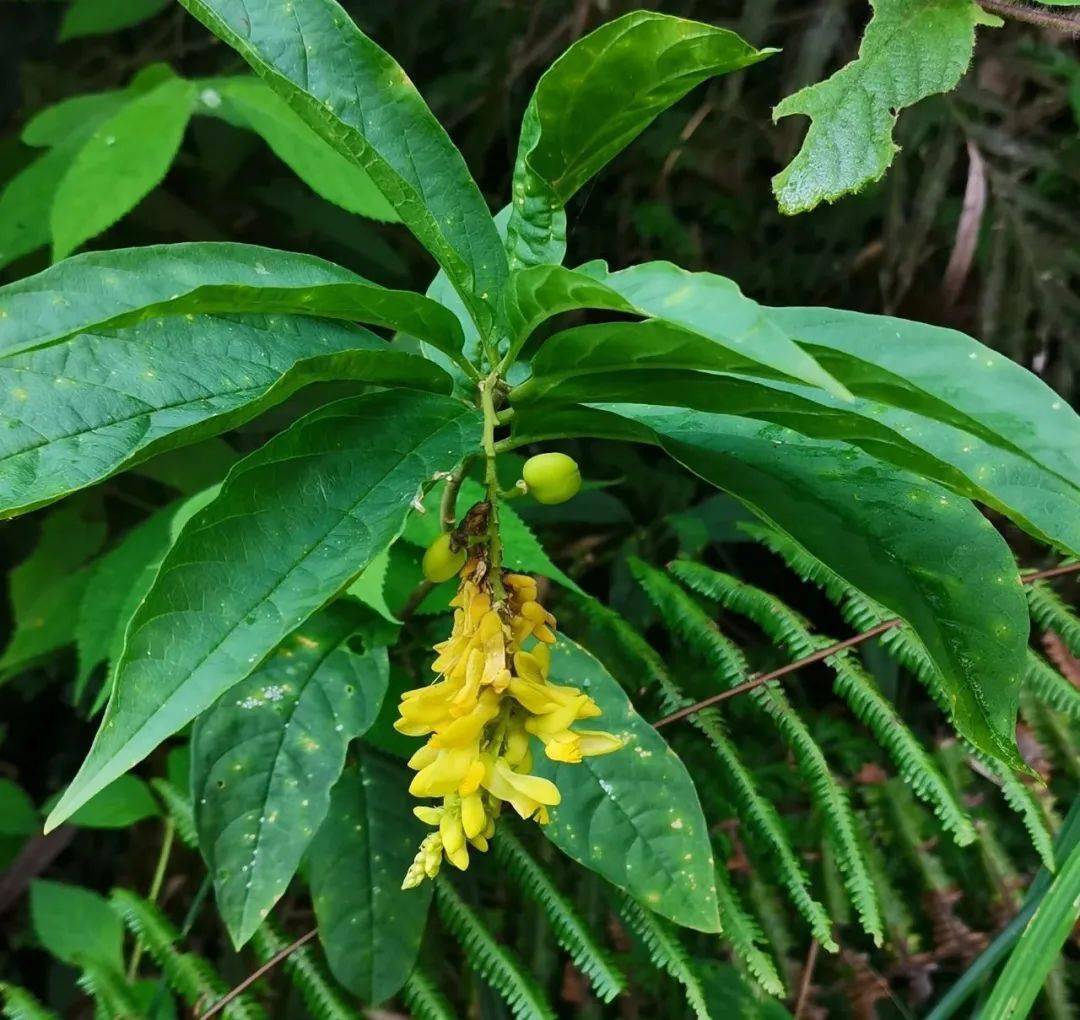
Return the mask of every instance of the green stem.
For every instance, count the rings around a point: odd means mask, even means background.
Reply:
[[[156,903],[162,888],[175,834],[175,820],[169,815],[165,820],[162,841],[154,873],[148,893],[148,899],[151,904]],[[136,978],[144,947],[141,939],[137,937],[128,969],[127,977],[130,984]]]
[[[483,447],[485,458],[485,470],[484,481],[490,508],[487,527],[487,538],[491,584],[496,600],[502,602],[505,598],[505,591],[501,577],[502,551],[498,514],[499,498],[499,486],[496,469],[496,442],[494,436],[498,418],[494,403],[494,392],[499,380],[498,371],[493,371],[482,383],[480,389],[482,411],[484,416],[483,435]]]
[[[443,492],[440,505],[440,526],[443,531],[452,531],[456,524],[456,505],[459,491],[472,458],[467,456],[457,470],[453,472],[447,480],[446,486]]]

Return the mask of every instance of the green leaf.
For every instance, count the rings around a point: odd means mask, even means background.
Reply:
[[[978,1014],[981,1020],[1020,1020],[1028,1015],[1045,980],[1080,918],[1080,845],[1073,848],[1017,942],[986,1003]]]
[[[768,313],[856,394],[953,423],[1006,450],[1013,450],[1080,490],[1080,416],[1056,392],[1016,362],[956,330],[896,318],[823,308],[774,308]]]
[[[129,614],[125,614],[125,608],[129,606],[132,593],[137,593],[137,602],[148,588],[151,578],[146,576],[149,567],[156,567],[170,543],[170,523],[177,507],[173,505],[155,513],[130,531],[117,545],[93,564],[79,607],[75,633],[79,664],[74,699],[77,704],[93,670],[101,662],[115,657]]]
[[[721,931],[716,898],[713,857],[703,814],[694,785],[683,764],[655,729],[637,714],[621,687],[589,652],[562,636],[552,652],[552,682],[571,684],[591,695],[603,713],[591,725],[624,738],[624,748],[604,756],[587,758],[577,764],[558,764],[535,750],[535,772],[556,783],[563,799],[551,812],[551,822],[541,830],[566,854],[640,900],[652,910],[684,926],[708,932]]]
[[[760,517],[785,532],[842,577],[911,624],[942,673],[953,703],[953,723],[977,747],[1017,768],[1024,768],[1014,743],[1015,718],[1029,625],[1023,590],[1010,550],[990,524],[969,502],[907,472],[894,469],[845,444],[808,439],[785,428],[732,416],[625,404],[596,406],[609,414],[571,410],[543,415],[553,434],[587,434],[657,444],[694,473],[738,498]]]
[[[223,80],[218,88],[202,89],[200,96],[205,112],[213,112],[211,95],[239,114],[252,130],[261,135],[275,154],[321,197],[351,212],[386,222],[398,222],[398,215],[364,170],[325,141],[281,98],[258,78],[245,76]]]
[[[131,99],[114,115],[100,125],[75,157],[57,189],[51,214],[54,259],[61,259],[121,218],[162,181],[178,149],[190,116],[194,92],[192,83],[170,76],[155,87]]]
[[[133,775],[122,775],[92,797],[69,817],[68,823],[82,828],[105,829],[123,829],[147,818],[159,816],[161,812],[157,802],[145,781]]]
[[[73,141],[82,142],[91,135],[98,124],[115,114],[125,103],[129,97],[128,90],[112,90],[104,92],[85,94],[68,98],[38,111],[22,129],[21,138],[26,145],[37,147],[48,147],[61,146]],[[141,91],[144,82],[142,78],[137,77],[129,88]]]
[[[407,226],[442,266],[477,322],[486,328],[507,273],[505,254],[487,206],[457,149],[396,61],[358,29],[334,0],[305,0],[285,12],[265,5],[253,6],[245,0],[181,0],[186,8],[239,54],[325,140],[369,175]]]
[[[376,717],[387,687],[388,667],[384,648],[360,656],[347,647],[364,614],[341,602],[312,617],[285,640],[250,676],[230,689],[196,721],[192,737],[192,790],[200,845],[214,880],[219,911],[237,948],[248,941],[287,888],[308,845],[327,813],[331,789],[341,773],[349,741],[365,732]]]
[[[601,26],[569,47],[540,78],[524,115],[513,180],[514,207],[507,234],[507,247],[515,266],[561,261],[565,246],[565,219],[560,210],[573,195],[661,113],[706,79],[744,67],[768,56],[771,51],[757,51],[732,32],[696,22],[647,11],[636,11]]]
[[[110,781],[127,770],[252,671],[266,654],[343,588],[402,530],[410,504],[439,471],[450,470],[473,447],[481,430],[477,411],[444,396],[389,391],[338,401],[311,413],[234,467],[216,499],[190,521],[165,558],[152,587],[129,625],[124,653],[117,667],[112,698],[89,756],[48,822],[53,828]]]
[[[169,0],[74,0],[65,12],[60,28],[59,40],[64,41],[76,38],[106,34],[136,25],[156,15],[169,5]]]
[[[776,325],[760,305],[743,295],[734,282],[711,273],[692,273],[666,262],[652,262],[611,274],[602,263],[593,263],[576,271],[557,266],[538,266],[514,273],[511,279],[512,324],[521,338],[526,337],[539,323],[559,313],[579,308],[596,308],[647,317],[688,330],[710,344],[697,344],[702,368],[714,357],[721,361],[731,357],[733,366],[755,374],[763,367],[773,373],[825,389],[844,398],[849,393]],[[560,351],[549,352],[548,346],[555,346],[570,360],[587,352],[586,339],[598,344],[597,335],[570,330],[549,339],[534,360],[534,374],[573,370],[561,368]],[[607,367],[634,368],[646,353],[657,361],[640,363],[641,368],[664,362],[664,354],[647,343],[639,345],[653,325],[645,322],[640,331],[628,331],[620,340],[628,350],[621,351],[622,364],[612,363]],[[609,360],[615,355],[614,349],[606,349]],[[620,344],[614,337],[608,343]]]
[[[3,1016],[9,1020],[58,1020],[57,1014],[47,1009],[26,989],[9,983],[0,982],[0,997],[3,1001]]]
[[[879,459],[931,479],[1003,513],[1036,538],[1069,551],[1080,551],[1080,492],[1056,474],[1051,473],[1010,447],[991,444],[981,432],[968,431],[951,421],[943,421],[873,399],[836,397],[820,389],[774,380],[745,378],[739,375],[656,369],[644,373],[619,364],[622,357],[615,344],[608,347],[611,370],[578,375],[560,374],[556,364],[550,377],[538,377],[532,392],[528,382],[519,387],[519,406],[528,407],[532,400],[638,402],[743,416],[782,425],[811,438],[839,440],[854,445]],[[590,334],[583,335],[576,345],[591,359],[597,355],[588,348]],[[534,414],[541,417],[545,403],[537,402]]]
[[[390,349],[386,342],[360,327],[297,316],[163,317],[126,328],[81,334],[64,343],[0,360],[0,410],[9,425],[0,436],[0,519],[26,512],[105,478],[160,453],[207,438],[237,426],[313,382],[346,379],[446,393],[451,384],[443,371],[424,359]]]
[[[105,538],[105,526],[96,502],[70,504],[45,519],[38,544],[30,555],[9,572],[9,593],[14,619],[13,633],[0,658],[0,682],[36,661],[66,646],[74,640],[76,613],[89,578],[89,570],[79,568],[99,549]]]
[[[858,58],[823,81],[804,88],[781,101],[773,110],[774,120],[797,113],[809,116],[812,122],[802,147],[790,164],[773,178],[773,189],[782,213],[791,214],[808,211],[823,201],[831,201],[882,177],[898,148],[891,139],[898,111],[932,94],[950,91],[956,86],[971,60],[976,24],[1000,25],[1001,21],[970,0],[871,0],[874,13],[861,42]]]
[[[118,970],[122,967],[122,951],[123,931],[121,922],[104,898],[89,889],[53,881],[35,880],[30,885],[30,916],[35,935],[49,953],[67,964],[77,964],[81,958]]]
[[[321,939],[334,976],[365,1003],[375,1005],[396,993],[403,985],[416,961],[431,899],[432,883],[404,891],[400,886],[425,830],[412,814],[405,768],[367,749],[362,749],[355,764],[348,766],[332,792],[329,812],[314,840],[309,853],[309,881]]]
[[[9,779],[0,778],[0,836],[6,837],[15,836],[26,836],[38,833],[41,827],[41,819],[29,795],[16,783]]]
[[[460,357],[463,339],[457,317],[436,302],[412,292],[386,289],[326,260],[247,244],[197,242],[85,253],[0,289],[0,357],[63,341],[77,333],[133,324],[155,316],[197,313],[293,313],[372,324],[417,335],[453,358]]]

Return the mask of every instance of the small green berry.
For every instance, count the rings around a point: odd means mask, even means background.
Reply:
[[[466,562],[466,552],[462,550],[454,550],[451,546],[451,537],[449,533],[442,533],[431,544],[424,553],[422,564],[422,570],[425,578],[432,583],[441,583],[449,580],[459,572]]]
[[[523,476],[530,494],[540,503],[550,505],[563,503],[572,498],[580,490],[582,482],[580,471],[576,462],[570,457],[562,453],[550,452],[531,457],[524,465]]]

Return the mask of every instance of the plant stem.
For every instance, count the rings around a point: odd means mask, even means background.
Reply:
[[[1074,36],[1080,35],[1080,18],[1071,12],[1054,12],[1041,7],[1017,2],[1013,0],[978,0],[980,6],[986,10],[1004,17],[1037,25],[1044,28],[1065,33]]]
[[[175,835],[175,820],[169,815],[165,820],[162,841],[155,870],[148,893],[148,899],[151,904],[156,903],[162,887]],[[143,943],[141,938],[137,937],[128,969],[128,982],[132,983],[137,975],[143,951]]]
[[[494,392],[499,380],[499,375],[496,369],[480,385],[481,404],[484,416],[483,437],[483,447],[485,458],[485,470],[484,479],[489,507],[487,538],[491,584],[496,600],[500,602],[506,598],[501,574],[502,548],[499,530],[499,486],[496,469],[496,445],[494,435],[498,420],[494,402]]]
[[[456,523],[456,506],[458,494],[469,464],[472,458],[467,456],[458,469],[448,478],[440,503],[440,526],[443,531],[451,531]]]

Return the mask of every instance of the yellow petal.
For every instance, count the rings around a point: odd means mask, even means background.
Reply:
[[[463,797],[461,803],[461,820],[465,835],[471,839],[473,839],[482,833],[487,823],[487,817],[483,804],[483,800],[480,793],[476,792]]]
[[[442,815],[439,824],[439,831],[444,851],[450,856],[464,845],[465,835],[459,814],[453,814],[448,811]]]
[[[582,756],[595,756],[607,754],[621,749],[624,745],[620,738],[608,732],[581,730],[576,732]]]

